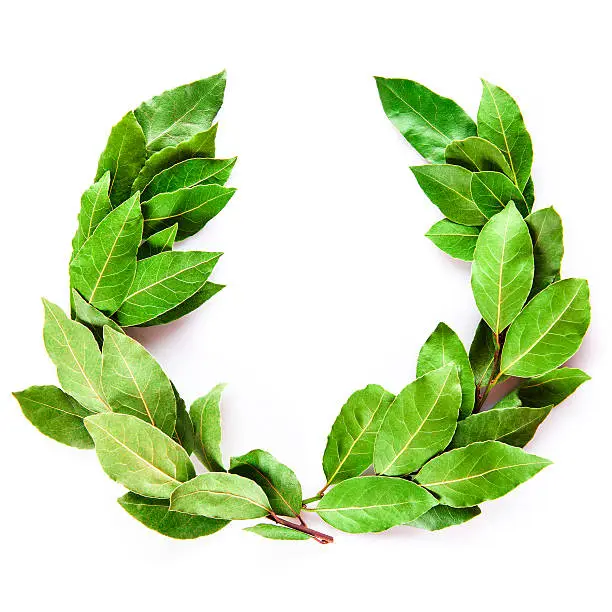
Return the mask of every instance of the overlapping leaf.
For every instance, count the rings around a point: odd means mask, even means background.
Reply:
[[[281,526],[282,525],[266,524],[258,524],[244,529],[244,531],[255,534],[268,539],[277,540],[299,541],[300,540],[309,540],[312,538],[305,533]]]
[[[447,219],[443,219],[432,226],[425,235],[440,249],[453,257],[467,261],[472,261],[477,239],[481,228],[472,226],[462,225],[451,221]]]
[[[178,223],[150,235],[141,245],[138,250],[138,259],[144,259],[172,249],[175,241],[178,229]]]
[[[436,531],[464,523],[481,514],[481,510],[478,506],[462,508],[455,508],[443,505],[437,505],[430,509],[430,510],[407,524],[410,526],[431,531]]]
[[[73,254],[76,254],[96,228],[99,223],[111,212],[113,207],[109,196],[110,182],[110,172],[108,171],[103,174],[101,178],[88,188],[83,194],[81,198],[81,206],[78,218],[78,227],[72,242],[73,250]]]
[[[470,186],[472,197],[476,205],[486,218],[489,219],[496,214],[504,209],[509,202],[513,202],[522,216],[526,217],[529,213],[528,206],[521,192],[512,182],[507,176],[498,172],[478,172],[473,174]]]
[[[511,172],[510,167],[503,154],[495,145],[485,139],[474,136],[461,140],[454,141],[447,146],[445,150],[445,159],[448,164],[460,165],[473,172],[488,171],[501,172],[507,174]]]
[[[190,408],[190,415],[194,426],[195,442],[194,450],[196,455],[209,471],[225,471],[221,448],[221,439],[222,435],[220,405],[221,398],[225,385],[221,384],[214,387],[209,393],[193,402]]]
[[[572,394],[580,385],[591,378],[581,370],[576,368],[563,367],[558,369],[553,370],[539,377],[530,379],[520,386],[517,392],[519,398],[522,403],[527,406],[541,407],[550,405],[555,406],[559,404]]]

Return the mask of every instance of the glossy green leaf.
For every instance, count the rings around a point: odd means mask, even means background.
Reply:
[[[471,366],[474,376],[476,387],[479,389],[485,386],[493,374],[496,347],[494,335],[491,329],[485,321],[481,319],[477,327],[474,338],[470,347],[469,356]]]
[[[159,173],[168,168],[187,159],[196,158],[212,158],[215,154],[215,142],[218,126],[216,123],[207,130],[198,133],[189,139],[173,147],[167,147],[155,153],[148,158],[135,181],[132,187],[132,193],[144,190],[152,179]]]
[[[535,200],[535,189],[533,179],[534,178],[530,177],[523,191],[523,197],[526,201],[529,212],[532,210]]]
[[[135,416],[115,413],[105,413],[90,416],[85,419],[85,424],[94,441],[99,461],[107,475],[133,492],[147,497],[168,499],[176,487],[195,476],[195,470],[185,450],[178,444],[155,427]]]
[[[145,163],[146,155],[144,134],[133,112],[129,111],[112,129],[106,147],[100,157],[95,180],[101,179],[106,172],[110,172],[110,199],[113,206],[117,206],[129,198],[131,193],[132,185]]]
[[[567,279],[552,284],[533,298],[513,323],[507,333],[501,359],[501,372],[507,375],[529,378],[542,375],[563,364],[577,351],[588,328],[590,321],[589,289],[587,281],[582,279]]]
[[[223,209],[236,190],[212,184],[180,189],[172,192],[160,194],[143,203],[142,209],[145,221],[144,230],[146,237],[178,222],[177,240],[182,240],[198,232]]]
[[[220,404],[225,384],[218,384],[209,393],[193,402],[190,408],[190,415],[194,426],[195,440],[195,454],[209,471],[224,472],[224,468],[221,447],[221,440],[222,434]]]
[[[176,237],[178,229],[178,223],[173,225],[151,235],[139,247],[137,255],[138,259],[144,259],[160,253],[172,250]]]
[[[374,447],[374,467],[377,474],[398,475],[409,474],[420,467],[426,461],[447,446],[454,433],[462,398],[457,368],[453,363],[418,378],[401,391],[389,407],[380,428]]]
[[[478,506],[462,508],[455,508],[443,505],[437,505],[407,525],[431,531],[436,531],[464,523],[481,514],[481,510]]]
[[[289,540],[293,541],[304,540],[311,540],[310,536],[304,533],[278,525],[262,523],[251,527],[245,528],[244,531],[256,534],[265,538],[275,540]]]
[[[564,251],[563,240],[563,228],[561,218],[553,208],[549,207],[531,213],[525,220],[528,226],[532,240],[534,252],[535,270],[532,291],[532,296],[559,279]]]
[[[480,232],[480,227],[468,226],[455,223],[447,219],[443,219],[432,226],[425,235],[440,249],[453,257],[467,261],[472,261],[477,239]]]
[[[530,177],[533,154],[531,138],[525,127],[524,121],[518,106],[512,97],[504,90],[488,82],[483,80],[483,91],[477,117],[478,125],[478,135],[496,145],[504,154],[510,166],[511,171],[510,177],[517,187],[522,191],[525,187]]]
[[[102,177],[87,189],[83,194],[81,198],[81,206],[78,218],[78,227],[72,242],[73,250],[73,254],[76,254],[96,228],[99,223],[111,212],[113,207],[111,203],[109,195],[110,183],[110,172],[107,171]]]
[[[523,404],[519,396],[518,389],[513,389],[496,403],[494,404],[493,409],[514,408],[522,406]]]
[[[182,399],[173,384],[177,412],[175,428],[172,438],[182,446],[190,456],[194,451],[195,445],[195,434],[193,424],[190,416],[186,408],[184,400]]]
[[[177,488],[172,495],[170,509],[191,514],[229,520],[242,520],[260,518],[269,514],[271,510],[269,503],[263,490],[253,481],[235,474],[219,472],[215,473],[212,472],[200,475]]]
[[[458,140],[454,141],[447,146],[445,150],[445,159],[447,164],[460,165],[473,172],[488,171],[501,172],[507,174],[511,172],[510,167],[503,154],[495,145],[485,139],[474,136],[463,140]]]
[[[423,157],[434,163],[444,163],[446,146],[455,140],[460,140],[476,135],[476,126],[471,118],[453,101],[437,94],[415,81],[400,79],[389,79],[377,77],[376,81],[381,102],[386,115],[398,130]]]
[[[327,480],[326,485],[334,484],[343,480],[359,475],[372,465],[375,439],[385,414],[395,396],[377,385],[369,385],[352,394],[342,408],[332,427],[323,456],[323,469]]]
[[[165,92],[140,105],[134,113],[145,135],[147,148],[151,151],[157,151],[166,147],[174,146],[193,137],[197,133],[208,129],[211,125],[223,102],[226,80],[225,71],[210,77]]]
[[[45,320],[43,336],[46,349],[49,356],[56,367],[59,381],[64,390],[76,399],[82,406],[93,412],[99,412],[111,410],[102,391],[101,378],[102,356],[92,332],[83,325],[69,319],[59,307],[43,299],[45,314]]]
[[[474,296],[479,312],[497,336],[512,322],[521,311],[531,290],[534,268],[532,245],[528,229],[523,219],[512,202],[503,211],[493,217],[485,226],[481,232],[475,250],[471,281]]]
[[[130,288],[136,269],[136,254],[142,237],[143,221],[137,193],[104,218],[70,264],[70,275],[72,284],[91,305],[104,312],[111,314],[117,310],[124,300]]]
[[[213,534],[229,524],[229,521],[219,520],[201,516],[196,516],[170,510],[168,500],[143,497],[134,493],[129,492],[116,501],[134,518],[147,527],[165,536],[177,539],[193,539]]]
[[[224,288],[226,286],[217,284],[207,281],[202,288],[190,297],[179,304],[179,305],[163,314],[141,324],[141,326],[146,327],[166,324],[174,321],[194,311]]]
[[[476,205],[486,218],[489,219],[496,214],[505,208],[509,202],[513,202],[523,217],[529,215],[529,210],[521,192],[512,182],[508,177],[497,172],[479,172],[473,174],[470,188],[473,199]]]
[[[568,397],[583,383],[591,379],[590,377],[580,369],[565,367],[550,371],[542,376],[528,380],[518,389],[518,395],[522,403],[529,406],[540,407],[551,405],[555,406],[561,403]]]
[[[141,199],[144,202],[161,193],[165,193],[202,184],[211,184],[224,185],[228,180],[237,158],[227,159],[195,158],[184,160],[164,170],[155,176],[148,184],[142,194]]]
[[[429,461],[416,476],[416,481],[437,495],[441,504],[457,507],[475,506],[485,501],[499,498],[530,478],[552,462],[546,459],[526,453],[522,449],[495,441],[476,442],[476,443],[444,453]]]
[[[170,311],[202,289],[222,253],[169,251],[139,261],[133,283],[123,303],[117,312],[116,317],[121,326],[134,326],[150,321]]]
[[[76,320],[85,325],[91,330],[101,346],[103,339],[103,330],[104,326],[109,326],[116,331],[123,333],[122,328],[115,322],[90,304],[74,289],[72,289],[72,303]]]
[[[472,198],[470,186],[473,173],[460,166],[441,164],[439,165],[413,166],[411,169],[421,187],[427,196],[440,210],[450,220],[463,225],[474,226],[483,226],[488,219],[477,206]]]
[[[408,523],[424,513],[438,503],[433,496],[412,482],[403,479],[380,476],[355,477],[341,482],[325,495],[315,510],[323,520],[337,529],[351,533],[380,532],[395,526]]]
[[[83,423],[83,418],[92,414],[72,398],[57,387],[48,385],[49,386],[32,386],[20,392],[13,393],[27,419],[42,433],[59,442],[77,448],[88,449],[94,446],[93,442]]]
[[[502,442],[511,446],[524,447],[533,437],[538,427],[552,410],[552,406],[539,408],[519,407],[496,408],[472,415],[463,421],[459,422],[454,436],[448,448],[455,448],[464,447],[472,443],[490,440]]]
[[[463,419],[472,413],[475,401],[475,382],[468,355],[461,341],[455,332],[444,323],[440,323],[429,337],[421,349],[417,361],[416,375],[419,377],[452,363],[457,367],[462,395],[461,405],[458,418]]]
[[[294,472],[288,467],[280,462],[268,452],[258,449],[237,457],[231,457],[230,472],[250,479],[257,483],[265,493],[272,509],[277,515],[299,517],[302,505],[302,491],[301,486]]]
[[[176,405],[174,391],[168,378],[158,363],[140,343],[126,335],[115,331],[109,327],[104,327],[104,342],[102,350],[102,384],[105,396],[113,412],[133,415],[150,423],[169,436],[173,436],[176,420]]]

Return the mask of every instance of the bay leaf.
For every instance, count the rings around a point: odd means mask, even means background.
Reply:
[[[43,434],[59,442],[76,448],[87,449],[93,448],[93,442],[83,423],[83,418],[91,414],[74,399],[55,386],[48,385],[44,386],[32,386],[20,392],[13,393],[27,419]]]
[[[495,403],[493,407],[494,409],[507,408],[514,408],[522,406],[523,404],[519,396],[518,388],[511,391],[496,403]]]
[[[268,452],[257,449],[243,455],[231,458],[230,467],[230,472],[252,480],[258,484],[266,494],[272,509],[276,514],[281,516],[298,517],[302,508],[302,488],[294,472],[288,467],[280,462]]]
[[[572,394],[580,385],[591,379],[588,375],[578,368],[563,367],[558,369],[553,370],[539,377],[533,378],[521,385],[517,391],[520,401],[529,406],[540,407],[551,405],[555,406],[559,404]]]
[[[310,536],[305,533],[292,529],[278,525],[261,523],[251,527],[245,528],[244,531],[256,534],[265,538],[275,540],[290,540],[294,541],[303,540],[311,540]]]
[[[194,426],[195,442],[194,451],[196,455],[208,470],[222,472],[226,471],[223,462],[221,447],[221,440],[222,436],[220,403],[225,384],[218,384],[209,393],[193,402],[190,408],[190,415]]]
[[[339,530],[352,533],[381,532],[398,525],[409,523],[437,504],[436,499],[424,489],[407,480],[382,476],[367,476],[352,478],[341,482],[325,495],[315,510],[323,520]]]
[[[445,149],[445,159],[447,164],[460,165],[473,172],[488,171],[501,172],[507,175],[511,172],[510,167],[503,154],[494,144],[482,138],[475,136],[451,142]]]
[[[172,250],[176,237],[178,229],[178,223],[177,223],[151,235],[141,244],[138,250],[137,257],[139,259],[144,259],[163,252]]]
[[[376,438],[374,449],[374,467],[377,474],[398,475],[409,474],[420,467],[429,459],[447,446],[454,434],[462,397],[457,368],[454,364],[449,364],[417,379],[402,390],[388,408]]]
[[[564,253],[563,238],[563,230],[561,218],[554,208],[550,207],[532,212],[525,220],[529,229],[533,245],[535,265],[534,280],[531,295],[532,297],[540,291],[557,280],[560,276],[562,258]]]
[[[87,326],[93,333],[99,345],[102,345],[103,339],[103,330],[104,326],[108,326],[118,332],[123,333],[122,328],[114,321],[90,304],[80,295],[76,289],[72,289],[72,304],[74,309],[75,319],[79,322]]]
[[[481,510],[478,506],[462,508],[455,508],[443,505],[437,505],[416,519],[406,525],[430,531],[436,531],[464,523],[481,514]]]
[[[545,374],[563,364],[577,351],[588,328],[590,321],[589,289],[587,281],[582,279],[567,279],[553,283],[534,297],[516,319],[507,332],[501,359],[501,372],[507,375],[530,378]]]
[[[519,315],[531,290],[534,270],[533,250],[528,228],[514,204],[510,202],[503,211],[493,217],[482,230],[477,241],[472,269],[471,284],[476,304],[482,316],[497,336]]]
[[[552,462],[546,459],[526,453],[522,449],[495,441],[475,442],[467,446],[446,452],[429,461],[420,471],[415,478],[418,483],[437,495],[441,504],[457,507],[468,507],[477,505],[485,501],[499,498],[530,478]]]
[[[116,501],[134,518],[147,527],[165,536],[177,539],[193,539],[213,534],[229,524],[229,521],[219,520],[201,516],[196,516],[170,510],[168,500],[143,497],[134,493],[129,492]]]
[[[102,385],[105,396],[113,412],[132,415],[150,423],[169,436],[173,436],[176,420],[176,404],[174,391],[168,378],[156,360],[140,343],[123,333],[117,332],[107,326],[104,330],[104,341],[102,351]]]
[[[160,194],[143,203],[142,210],[144,217],[144,232],[147,236],[178,223],[177,242],[197,233],[213,218],[222,210],[237,190],[235,189],[212,184],[180,189],[176,191]]]
[[[73,255],[77,253],[98,225],[113,209],[109,196],[110,182],[110,172],[106,171],[99,180],[93,183],[83,194],[81,198],[81,206],[78,218],[78,227],[72,242],[73,250]]]
[[[414,81],[402,79],[391,79],[376,77],[377,88],[383,108],[388,118],[409,143],[425,158],[434,163],[445,163],[445,147],[455,140],[460,140],[476,135],[476,126],[471,118],[453,101],[437,94],[426,87]]]
[[[253,481],[237,475],[223,472],[209,472],[198,476],[177,488],[172,494],[170,508],[177,511],[214,518],[229,520],[242,520],[260,518],[268,515],[271,511],[269,503],[263,490]]]
[[[130,197],[132,185],[144,164],[146,159],[145,138],[142,130],[133,112],[129,111],[112,129],[106,146],[99,160],[97,172],[95,178],[96,182],[102,178],[106,172],[110,172],[109,196],[113,206],[117,206]]]
[[[190,416],[186,408],[186,404],[179,394],[174,385],[172,385],[175,394],[176,410],[177,411],[176,422],[172,438],[184,448],[189,456],[193,453],[195,446],[195,434],[193,424]]]
[[[143,221],[137,193],[115,209],[101,221],[85,244],[81,248],[70,264],[70,276],[72,284],[91,305],[108,314],[114,313],[123,302],[130,288],[136,269],[136,254],[142,237]]]
[[[174,146],[189,139],[196,134],[210,127],[223,102],[226,80],[226,75],[224,71],[215,75],[165,92],[140,105],[134,112],[136,118],[140,124],[145,135],[147,148],[151,151],[157,151],[166,147]]]
[[[509,202],[513,202],[523,217],[525,217],[529,214],[529,210],[521,192],[512,182],[507,176],[498,172],[478,172],[473,174],[470,186],[472,197],[476,205],[486,218],[489,219],[494,215],[504,209]]]
[[[73,397],[90,412],[101,412],[111,410],[102,390],[101,379],[102,358],[100,350],[92,333],[89,329],[80,323],[70,320],[58,306],[44,299],[45,319],[43,337],[47,353],[56,367],[59,381],[64,390]]]
[[[535,200],[535,189],[533,179],[531,175],[523,191],[523,197],[526,201],[529,212],[532,210]]]
[[[160,430],[135,416],[115,413],[105,413],[90,416],[85,419],[85,425],[94,441],[97,455],[102,467],[109,477],[123,485],[132,492],[148,497],[168,499],[176,487],[195,476],[195,471],[187,454],[183,448]]]
[[[385,414],[395,396],[378,385],[369,385],[352,394],[343,406],[330,431],[323,457],[323,468],[326,478],[326,487],[351,477],[358,476],[372,465],[375,439]]]
[[[432,203],[436,205],[447,218],[459,224],[471,226],[483,226],[487,220],[472,198],[470,185],[473,173],[460,166],[444,164],[438,165],[414,166],[411,169],[420,186]]]
[[[127,295],[116,315],[117,320],[122,327],[138,325],[154,319],[176,307],[202,289],[222,253],[167,251],[151,257],[138,261],[135,277]]]
[[[459,418],[463,419],[471,414],[474,408],[475,400],[475,382],[468,355],[461,341],[455,332],[444,323],[440,323],[426,341],[420,351],[417,362],[416,374],[418,378],[453,362],[457,368],[462,395],[461,406],[459,410]]]
[[[472,261],[477,239],[480,232],[480,227],[468,226],[455,223],[447,219],[443,219],[432,226],[425,235],[440,249],[453,257],[467,261]]]
[[[504,90],[482,79],[483,91],[477,117],[478,129],[478,136],[482,137],[496,145],[504,154],[510,166],[511,172],[510,177],[519,190],[523,191],[530,177],[533,154],[531,138],[526,129],[522,115],[518,106],[513,98]]]
[[[476,387],[480,389],[484,387],[494,374],[496,344],[493,332],[484,319],[481,319],[476,329],[474,338],[470,347],[469,356],[471,367],[474,374]]]

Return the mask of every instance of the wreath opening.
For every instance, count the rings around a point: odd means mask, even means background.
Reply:
[[[533,146],[517,103],[506,91],[485,81],[476,123],[454,102],[409,79],[375,79],[386,116],[428,163],[410,168],[425,194],[444,216],[425,235],[447,255],[471,262],[471,287],[481,319],[468,351],[452,328],[440,322],[417,355],[416,379],[396,394],[372,383],[350,395],[333,424],[322,459],[325,482],[317,494],[305,498],[296,474],[267,451],[257,449],[224,463],[221,447],[221,384],[188,406],[156,360],[127,333],[130,328],[161,325],[177,320],[212,299],[224,286],[209,279],[222,252],[174,251],[174,244],[201,231],[228,203],[236,190],[226,186],[237,158],[215,158],[216,116],[224,100],[225,72],[164,92],[127,113],[112,129],[91,186],[83,193],[70,263],[70,313],[44,299],[44,343],[61,385],[33,386],[14,394],[25,416],[46,436],[76,448],[95,450],[104,472],[127,489],[118,504],[142,524],[170,538],[191,539],[214,533],[235,520],[269,519],[244,530],[270,539],[333,542],[333,537],[308,527],[303,515],[314,513],[332,527],[348,533],[378,532],[404,525],[435,531],[465,522],[479,515],[481,503],[501,497],[551,463],[523,450],[547,415],[590,377],[584,371],[563,365],[579,348],[590,321],[589,289],[585,279],[562,279],[563,231],[560,217],[552,207],[534,210]],[[486,406],[491,389],[511,379],[510,391],[490,408]],[[198,474],[192,456],[200,460]]]

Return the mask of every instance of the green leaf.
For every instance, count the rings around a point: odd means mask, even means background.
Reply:
[[[85,325],[91,330],[101,346],[103,339],[103,330],[104,326],[108,326],[118,332],[124,333],[122,328],[111,319],[91,305],[74,289],[72,289],[72,303],[74,310],[76,320]]]
[[[138,325],[154,319],[176,307],[202,289],[218,260],[221,254],[195,251],[182,252],[172,251],[161,253],[138,262],[134,280],[124,302],[117,312],[116,317],[122,327]]]
[[[182,161],[164,170],[155,176],[148,184],[142,194],[141,200],[144,202],[161,193],[165,193],[202,184],[211,184],[224,185],[228,180],[237,158],[227,159],[195,158]]]
[[[389,79],[377,77],[376,83],[383,108],[387,116],[396,128],[423,157],[434,163],[445,163],[445,147],[455,140],[459,140],[476,135],[476,127],[472,119],[453,101],[437,94],[415,81],[400,79]]]
[[[176,421],[174,432],[172,438],[184,448],[189,456],[194,452],[195,444],[195,436],[194,427],[184,401],[180,396],[173,384],[177,412]]]
[[[200,516],[195,516],[169,510],[169,500],[148,498],[129,492],[116,501],[134,518],[147,527],[165,536],[177,539],[192,539],[213,534],[229,524],[229,521],[218,520]]]
[[[538,427],[552,410],[552,406],[539,408],[519,407],[496,408],[472,415],[463,421],[459,422],[454,436],[448,448],[455,448],[464,447],[472,443],[490,440],[502,442],[511,446],[524,447],[533,437]]]
[[[429,337],[421,349],[417,361],[416,375],[419,377],[452,363],[457,367],[461,389],[462,397],[459,418],[463,419],[472,413],[475,401],[475,386],[474,377],[468,356],[463,344],[455,332],[444,323],[440,323]]]
[[[78,227],[72,242],[73,250],[73,254],[77,253],[101,221],[111,212],[113,207],[109,198],[110,178],[110,172],[106,171],[101,178],[87,189],[83,194],[81,198],[81,206],[78,218]]]
[[[143,132],[133,112],[129,111],[112,129],[106,147],[100,157],[95,180],[98,181],[106,172],[110,172],[110,199],[113,206],[117,206],[129,198],[131,193],[132,185],[144,164],[146,159],[145,140]]]
[[[172,250],[176,237],[178,229],[178,223],[175,224],[149,236],[139,247],[137,255],[138,259],[144,259],[160,253]]]
[[[582,279],[567,279],[552,284],[533,298],[513,323],[507,333],[501,359],[501,373],[508,375],[529,378],[542,375],[560,366],[577,351],[588,328],[590,321],[589,289],[587,281]]]
[[[144,132],[148,150],[155,151],[178,144],[189,139],[197,133],[210,127],[223,102],[226,79],[225,71],[210,77],[165,92],[140,105],[134,113]]]
[[[445,159],[447,164],[460,165],[473,172],[488,171],[501,172],[508,175],[511,171],[510,167],[503,154],[497,147],[485,139],[474,136],[463,140],[458,140],[454,141],[447,146],[445,150]]]
[[[204,131],[196,134],[188,140],[181,143],[174,147],[167,147],[155,153],[148,158],[135,181],[132,187],[132,193],[139,191],[143,191],[154,177],[165,169],[170,167],[187,159],[196,158],[210,158],[215,156],[215,142],[218,124],[216,124]]]
[[[146,236],[178,223],[177,241],[182,240],[198,232],[223,209],[236,190],[212,184],[180,189],[169,193],[162,193],[143,203],[142,209],[145,221],[144,231]]]
[[[420,467],[426,461],[447,446],[454,434],[462,397],[457,369],[454,364],[449,364],[419,378],[401,391],[389,407],[380,428],[374,447],[374,467],[377,474],[398,475],[409,474]]]
[[[450,220],[463,225],[474,226],[483,226],[487,220],[472,198],[470,186],[473,173],[459,166],[440,164],[441,165],[413,166],[411,169],[421,187],[427,196],[440,210]]]
[[[385,414],[395,396],[377,385],[369,385],[352,394],[342,408],[332,427],[323,456],[323,469],[327,480],[326,486],[330,485],[361,474],[373,463],[373,456],[375,439]]]
[[[526,202],[529,212],[531,212],[533,205],[535,201],[535,189],[533,180],[531,175],[523,191],[523,196]]]
[[[271,508],[264,492],[256,483],[246,478],[233,474],[219,472],[215,473],[210,472],[200,475],[177,488],[171,496],[170,509],[191,514],[229,520],[244,520],[264,517],[271,512]]]
[[[403,479],[380,476],[366,476],[353,478],[343,481],[326,494],[317,506],[316,511],[323,520],[337,529],[350,533],[381,532],[398,525],[409,523],[437,504],[434,497],[414,483]]]
[[[200,290],[174,308],[167,312],[141,324],[142,327],[146,327],[166,324],[174,321],[194,311],[226,286],[217,284],[207,281]]]
[[[222,472],[226,471],[223,463],[221,447],[221,439],[222,435],[221,422],[220,403],[225,384],[218,384],[208,394],[194,401],[190,408],[190,414],[194,426],[195,438],[195,444],[194,451],[196,455],[209,471]]]
[[[475,249],[471,280],[472,288],[477,306],[482,316],[497,336],[516,318],[521,311],[531,289],[534,270],[534,264],[531,240],[527,226],[514,204],[510,203],[502,212],[494,216],[485,226],[481,232]]]
[[[512,182],[508,177],[497,172],[479,172],[473,174],[471,184],[471,191],[472,197],[476,205],[487,219],[489,219],[496,214],[505,208],[511,200],[515,205],[523,217],[529,215],[529,210],[521,192]]]
[[[516,186],[522,191],[525,187],[530,177],[533,155],[531,139],[525,127],[523,118],[518,106],[512,97],[504,90],[482,79],[483,87],[483,92],[477,116],[478,126],[478,135],[496,145],[504,154],[510,166],[511,171],[510,177]]]
[[[580,369],[566,367],[553,370],[542,376],[528,380],[518,389],[518,395],[520,399],[525,405],[537,407],[550,406],[555,406],[559,404],[572,394],[580,385],[586,381],[590,380],[590,377]]]
[[[104,218],[70,264],[70,275],[72,284],[92,306],[109,314],[114,313],[124,300],[130,288],[136,269],[136,254],[142,237],[143,221],[137,193]]]
[[[493,409],[512,408],[519,407],[523,405],[521,400],[519,396],[518,389],[514,389],[506,395],[493,406]]]
[[[534,253],[535,267],[533,287],[531,293],[532,297],[546,287],[560,278],[561,264],[564,252],[562,220],[554,208],[550,207],[531,213],[525,220],[528,226],[532,240]]]
[[[56,367],[59,381],[64,390],[78,401],[85,408],[93,412],[100,412],[110,410],[101,387],[101,372],[102,360],[100,351],[93,335],[89,329],[80,323],[70,320],[58,306],[43,299],[45,314],[45,320],[43,336],[46,349],[49,356]]]
[[[132,415],[112,413],[91,415],[85,419],[85,424],[94,441],[98,458],[106,474],[130,490],[146,497],[167,499],[176,487],[195,476],[193,465],[184,449],[154,426]]]
[[[280,462],[268,452],[261,450],[253,450],[241,456],[231,458],[230,467],[230,472],[252,480],[258,484],[266,494],[272,509],[277,515],[299,517],[302,505],[302,488],[294,472],[288,467]]]
[[[447,219],[443,219],[432,226],[425,235],[440,249],[453,257],[467,261],[472,261],[477,239],[480,232],[480,227],[467,226],[455,223]]]
[[[279,525],[267,524],[262,523],[251,527],[245,528],[244,531],[256,534],[265,538],[275,540],[290,540],[294,541],[301,540],[307,540],[311,539],[310,536],[305,533],[297,531],[293,529],[287,528]]]
[[[93,442],[83,423],[83,418],[92,414],[59,388],[50,386],[32,386],[20,392],[13,393],[27,419],[42,433],[59,442],[77,448],[88,449],[94,447]]]
[[[114,412],[133,415],[150,423],[168,435],[173,436],[176,420],[176,405],[174,392],[169,380],[156,360],[137,341],[122,333],[117,332],[109,327],[105,327],[102,354],[102,386],[108,402]]]
[[[475,442],[468,446],[452,450],[436,457],[427,463],[416,476],[416,481],[437,495],[441,504],[457,507],[467,507],[476,505],[488,500],[499,498],[530,478],[552,462],[527,453],[521,449],[495,441]]]
[[[469,356],[471,366],[474,376],[476,385],[479,389],[485,386],[492,376],[495,362],[495,356],[496,346],[493,332],[485,321],[481,319],[477,327],[474,338],[470,347]]]
[[[481,510],[478,506],[462,508],[455,508],[443,505],[437,505],[407,525],[431,531],[436,531],[464,523],[481,514]]]

